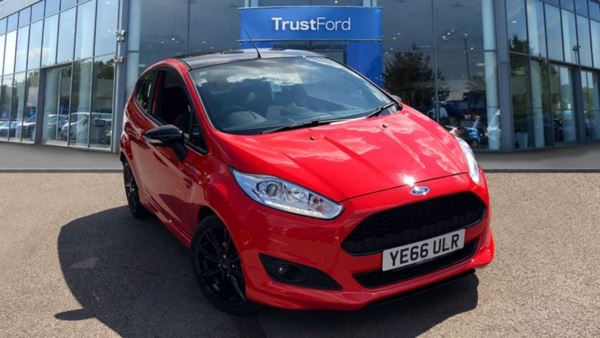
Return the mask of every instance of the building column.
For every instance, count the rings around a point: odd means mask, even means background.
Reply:
[[[126,82],[127,64],[127,32],[129,16],[129,0],[120,0],[119,17],[117,28],[118,36],[124,38],[115,37],[117,40],[117,49],[115,57],[115,71],[114,78],[113,101],[113,112],[112,145],[111,150],[116,153],[120,151],[120,138],[123,128],[123,112],[127,95]]]
[[[500,120],[495,115],[499,112],[497,62],[497,58],[495,53],[491,52],[484,52],[485,75],[486,91],[486,109],[488,128],[494,123]],[[497,41],[496,38],[494,11],[494,0],[482,0],[482,16],[484,44],[484,50],[496,50]],[[501,150],[501,138],[499,132],[488,133],[488,146],[490,150]]]
[[[513,114],[511,84],[511,68],[508,40],[508,31],[506,21],[507,16],[505,4],[505,1],[494,1],[495,18],[496,26],[496,43],[498,62],[498,85],[499,105],[501,128],[501,142],[503,151],[514,151],[514,132]]]

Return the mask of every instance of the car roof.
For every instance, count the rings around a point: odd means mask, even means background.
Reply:
[[[244,49],[240,50],[234,50],[206,53],[198,53],[180,56],[178,58],[189,66],[190,69],[194,69],[221,64],[243,61],[259,59],[257,51],[254,49]],[[313,56],[323,57],[323,55],[308,51],[285,49],[259,49],[260,54],[262,59],[266,59],[292,57],[308,57]]]

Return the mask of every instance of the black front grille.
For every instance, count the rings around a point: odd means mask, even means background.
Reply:
[[[445,268],[463,261],[473,256],[477,245],[478,241],[473,241],[469,243],[466,243],[463,249],[459,250],[423,263],[420,263],[395,270],[387,271],[376,270],[371,272],[355,274],[354,277],[361,285],[367,288],[375,288],[398,282],[436,271],[440,269]]]
[[[343,242],[342,247],[345,251],[353,255],[367,255],[376,253],[386,249],[392,248],[438,236],[457,230],[470,227],[479,223],[485,214],[485,206],[479,198],[471,193],[459,193],[412,204],[384,211],[370,216],[355,228]]]

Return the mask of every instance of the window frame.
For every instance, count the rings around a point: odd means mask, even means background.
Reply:
[[[159,66],[143,73],[136,85],[133,100],[137,108],[158,127],[168,124],[163,120],[154,115],[158,98],[160,94],[161,78],[165,77],[165,72],[169,72],[175,75],[180,80],[188,101],[189,106],[191,110],[190,112],[192,116],[190,123],[187,127],[187,134],[184,130],[184,145],[193,150],[203,155],[207,154],[209,151],[208,149],[206,133],[198,116],[198,112],[193,103],[194,102],[187,87],[184,79],[176,69],[166,66]],[[146,76],[150,76],[155,74],[155,78],[153,80],[153,87],[150,92],[149,99],[149,109],[143,109],[137,100],[137,96]],[[194,143],[190,140],[189,133],[194,121],[200,126],[201,137],[205,146],[203,147]]]

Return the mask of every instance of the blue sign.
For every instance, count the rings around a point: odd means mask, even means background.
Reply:
[[[318,7],[300,6],[298,7],[256,7],[240,9],[240,36],[242,42],[252,40],[259,41],[320,40],[369,41],[381,41],[382,37],[381,24],[381,9],[376,7]]]

